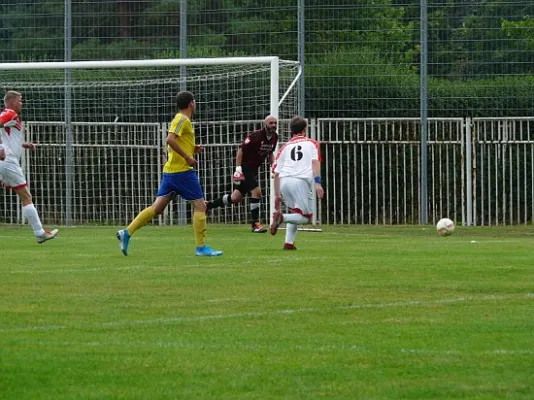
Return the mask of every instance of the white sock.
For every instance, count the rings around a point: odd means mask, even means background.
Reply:
[[[44,230],[37,211],[33,204],[29,204],[29,205],[22,207],[23,217],[27,219],[33,229],[35,236],[41,236],[45,234]]]
[[[300,214],[294,213],[290,213],[292,214],[283,214],[283,221],[289,224],[294,224],[301,225],[309,223],[309,219]]]
[[[285,243],[293,244],[294,243],[297,232],[298,225],[290,223],[286,225],[286,232],[285,239]]]
[[[230,205],[231,203],[231,195],[227,194],[223,196],[222,200],[224,205]]]

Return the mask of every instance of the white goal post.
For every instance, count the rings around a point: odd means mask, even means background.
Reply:
[[[89,223],[94,224],[125,225],[144,207],[152,203],[157,190],[166,153],[165,139],[169,124],[176,112],[175,96],[181,89],[193,92],[197,100],[197,110],[194,121],[198,143],[204,146],[199,159],[198,174],[207,199],[215,198],[231,190],[236,150],[248,132],[260,128],[265,116],[274,114],[279,120],[279,131],[281,143],[290,137],[288,122],[297,112],[297,82],[302,72],[299,63],[270,57],[257,57],[55,62],[0,63],[1,91],[16,90],[24,94],[22,116],[26,140],[37,144],[37,151],[24,153],[22,164],[43,221],[48,224],[72,225]],[[19,201],[12,193],[0,192],[0,222],[21,223],[22,219]],[[214,210],[210,218],[213,223],[244,223],[248,221],[248,208],[246,202],[238,206]],[[162,224],[187,223],[191,217],[184,201],[177,200],[153,223]],[[268,221],[272,212],[269,168],[261,167],[259,180],[264,192],[261,219]]]

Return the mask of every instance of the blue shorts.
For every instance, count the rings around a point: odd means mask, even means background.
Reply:
[[[163,173],[162,180],[156,196],[163,197],[179,195],[185,200],[190,201],[198,200],[204,198],[204,196],[198,177],[193,169],[188,171],[175,173]]]

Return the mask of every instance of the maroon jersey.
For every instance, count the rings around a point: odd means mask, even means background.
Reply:
[[[266,158],[272,154],[276,147],[278,140],[278,135],[275,133],[268,139],[264,129],[256,130],[248,134],[246,139],[243,142],[241,146],[243,154],[241,166],[245,166],[250,169],[257,171]]]

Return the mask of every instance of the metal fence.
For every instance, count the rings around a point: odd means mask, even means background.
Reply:
[[[283,59],[298,60],[305,68],[300,113],[309,118],[333,117],[420,117],[421,71],[428,71],[428,112],[430,117],[479,116],[531,116],[534,96],[534,37],[532,33],[534,4],[531,0],[442,1],[432,0],[264,0],[256,3],[249,0],[195,1],[84,0],[34,1],[3,0],[0,16],[0,62],[95,60],[278,55]]]
[[[534,4],[531,0],[446,2],[434,0],[277,0],[177,1],[99,0],[27,1],[3,0],[0,16],[0,62],[103,60],[277,55],[284,59],[298,60],[305,71],[299,82],[298,111],[316,125],[318,135],[327,135],[323,145],[332,190],[320,206],[321,220],[333,223],[416,223],[427,191],[429,220],[445,214],[465,223],[482,224],[524,223],[532,219],[531,120],[534,101]],[[419,129],[417,120],[430,118],[428,137],[428,163],[418,147]],[[25,100],[44,103],[48,100],[28,94]],[[366,145],[358,138],[362,131],[371,138]],[[340,167],[345,164],[352,168],[350,173]]]
[[[428,213],[430,222],[435,222],[444,216],[466,225],[506,225],[531,223],[534,212],[534,118],[431,118],[428,122]],[[327,195],[320,206],[321,222],[331,224],[406,224],[417,223],[419,211],[418,204],[421,174],[419,130],[419,119],[363,119],[318,119],[315,123],[318,139],[322,144],[325,161]]]
[[[473,182],[473,223],[477,225],[499,225],[531,223],[534,215],[534,117],[526,118],[475,118],[467,120],[472,130],[472,146],[473,159],[471,171]]]
[[[428,213],[431,224],[443,217],[448,217],[463,225],[506,225],[531,223],[534,212],[534,117],[518,118],[431,118],[428,122]],[[326,197],[317,204],[317,222],[323,224],[418,224],[421,171],[420,156],[420,123],[416,118],[371,118],[337,119],[310,119],[310,135],[321,143]],[[73,223],[122,225],[129,222],[140,210],[152,203],[161,177],[167,124],[93,124],[76,123],[72,175],[73,189]],[[65,221],[66,148],[61,123],[27,123],[27,139],[39,143],[39,151],[24,153],[23,165],[36,203],[45,222],[61,224]],[[210,123],[197,129],[211,132],[217,139],[215,144],[206,141],[199,165],[198,173],[207,198],[212,199],[230,191],[236,150],[242,138],[219,133],[255,129],[261,121],[245,121],[237,129],[235,123]],[[238,206],[216,210],[210,216],[211,223],[247,223],[249,205],[246,201]],[[0,222],[22,223],[20,205],[14,194],[3,192],[0,206]],[[183,224],[190,220],[190,208],[178,199],[154,224]],[[269,218],[269,168],[263,167],[259,176],[264,196],[261,212],[263,221]]]
[[[68,219],[75,225],[84,224],[117,225],[127,224],[143,209],[153,203],[160,182],[163,166],[166,160],[166,140],[169,123],[73,123],[72,166],[66,166],[67,150],[65,135],[65,124],[61,122],[26,122],[25,127],[25,139],[38,145],[36,152],[23,152],[22,165],[34,199],[44,223],[65,225]],[[206,198],[211,200],[231,191],[236,151],[245,133],[261,127],[262,121],[246,121],[195,123],[203,147],[197,170]],[[154,224],[168,225],[189,223],[191,218],[190,207],[178,196],[160,217],[155,219]],[[20,201],[14,193],[5,190],[0,196],[0,222],[23,223]],[[213,211],[212,222],[229,223],[247,222],[249,205],[245,202],[240,205]],[[258,181],[264,189],[265,200],[261,204],[263,220],[269,219],[269,184],[270,172],[268,168],[262,168]],[[279,127],[287,132],[289,120],[280,119]],[[72,182],[72,189],[67,193],[67,181]],[[71,210],[67,210],[67,204],[71,205]]]
[[[362,118],[358,119],[318,119],[316,123],[317,138],[322,144],[327,194],[321,205],[321,222],[329,224],[412,224],[418,222],[419,209],[418,204],[421,176],[420,149],[420,121],[414,118],[393,119],[389,118],[379,119]],[[429,162],[428,169],[429,191],[428,213],[432,221],[447,216],[457,221],[465,221],[465,169],[464,120],[460,118],[430,119],[428,125],[429,133],[428,144]]]

